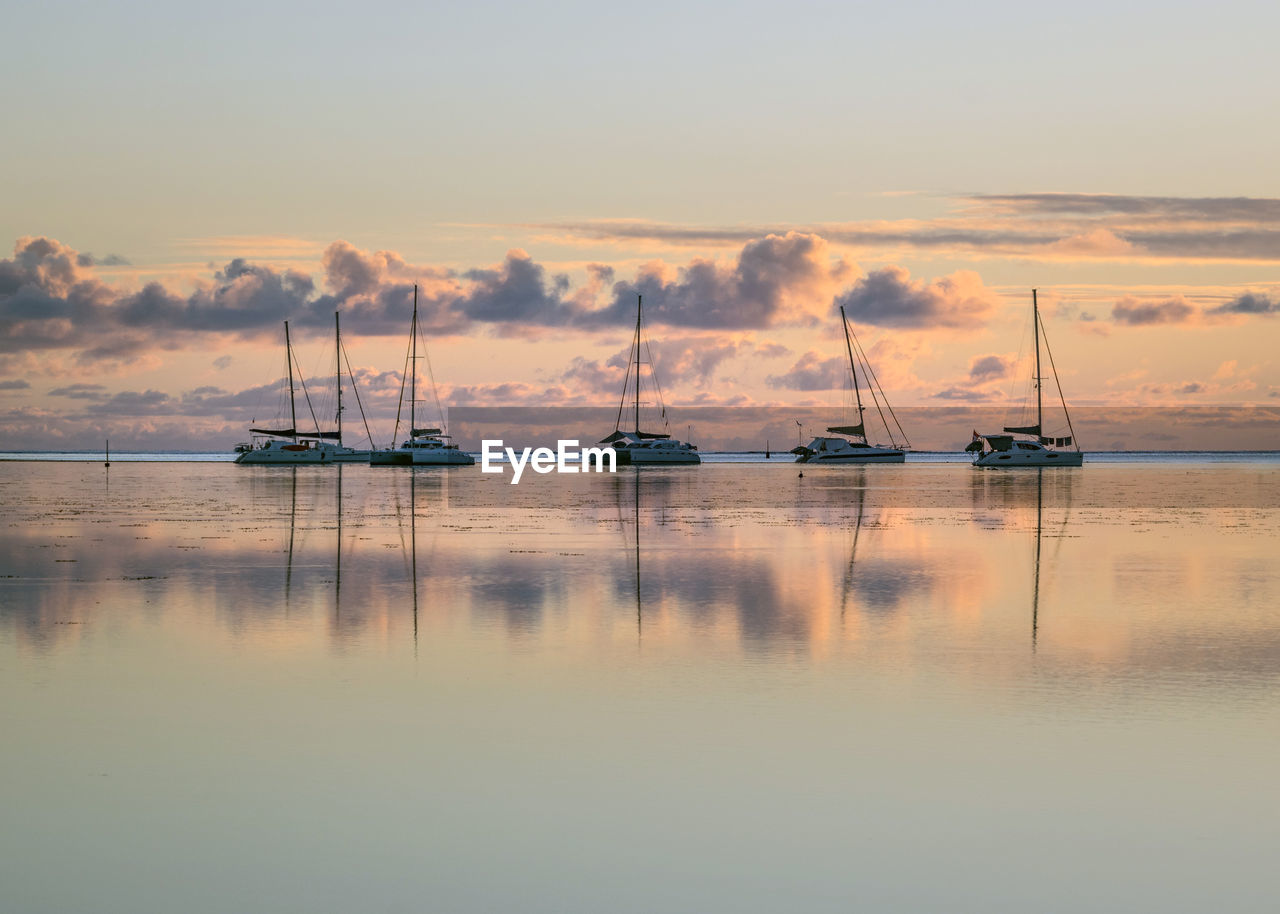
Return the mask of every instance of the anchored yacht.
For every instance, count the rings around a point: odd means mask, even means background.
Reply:
[[[1082,467],[1083,455],[1078,446],[1046,336],[1045,347],[1069,432],[1066,436],[1047,436],[1043,434],[1043,408],[1040,345],[1044,329],[1038,310],[1037,290],[1033,289],[1033,312],[1032,319],[1035,344],[1035,374],[1033,378],[1036,394],[1036,420],[1035,425],[1004,427],[1001,434],[980,434],[975,430],[966,451],[974,453],[973,466],[985,468],[1009,468],[1062,466]],[[1072,446],[1074,450],[1058,450]]]
[[[841,437],[818,436],[812,439],[809,444],[792,449],[798,463],[831,464],[904,463],[906,449],[910,446],[905,434],[897,420],[856,336],[852,334],[843,306],[840,309],[859,421],[853,425],[829,426],[827,432]],[[867,437],[858,368],[859,364],[862,368],[863,380],[891,441],[891,445],[871,444]],[[890,419],[904,440],[903,446],[899,446],[890,423]],[[884,418],[887,410],[889,419]]]
[[[637,296],[637,320],[617,419],[613,433],[599,442],[613,447],[619,465],[693,465],[702,463],[696,445],[674,439],[669,433],[648,432],[640,430],[640,407],[641,367],[645,362],[641,352],[647,353],[653,387],[658,397],[660,412],[665,426],[666,412],[648,344],[642,333],[642,296]],[[632,413],[634,420],[634,430],[622,430],[622,424],[630,388],[632,392]]]
[[[410,367],[402,376],[401,407],[404,402],[404,378],[407,374],[409,382],[409,435],[400,445],[373,451],[368,459],[371,466],[450,466],[475,465],[475,458],[450,442],[442,423],[440,427],[417,427],[418,359],[427,358],[425,343],[422,356],[418,356],[418,289],[415,283],[409,350],[406,357]],[[433,396],[443,421],[443,415],[428,359],[428,376],[431,380]],[[400,422],[399,410],[395,427],[398,433]],[[393,443],[396,436],[393,432]]]
[[[335,312],[335,342],[337,357],[336,388],[337,402],[335,430],[321,430],[312,410],[315,431],[298,431],[297,423],[294,368],[297,361],[290,342],[288,321],[284,321],[291,425],[287,428],[250,428],[251,440],[235,445],[236,464],[259,464],[292,465],[368,461],[370,451],[343,446],[342,415],[342,367],[345,350],[342,345],[338,313]],[[309,411],[312,402],[299,366],[297,378],[302,388]],[[359,403],[359,394],[348,364],[348,374]]]

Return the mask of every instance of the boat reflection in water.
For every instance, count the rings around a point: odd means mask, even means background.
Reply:
[[[766,463],[536,477],[515,487],[500,476],[419,469],[394,474],[350,464],[337,473],[224,465],[113,464],[111,483],[75,464],[0,464],[8,524],[0,526],[0,687],[8,699],[3,805],[14,821],[60,823],[24,832],[0,864],[5,890],[44,910],[82,910],[105,889],[122,910],[191,910],[191,873],[228,892],[205,908],[357,910],[372,896],[406,909],[565,910],[777,909],[850,908],[1035,910],[1045,888],[1069,880],[1085,908],[1138,896],[1169,910],[1201,910],[1226,896],[1249,910],[1266,910],[1271,896],[1249,874],[1267,871],[1274,758],[1280,749],[1280,571],[1272,553],[1280,531],[1280,465],[1093,465],[1088,473],[976,473],[967,465],[884,466],[811,473]],[[101,859],[125,832],[128,848],[88,875],[57,861]],[[993,858],[1010,864],[966,905]],[[1160,860],[1146,868],[1130,847],[1159,847]]]
[[[11,585],[31,592],[6,619],[39,625],[53,592],[35,580],[57,581],[67,568],[52,563],[41,537],[58,536],[58,556],[71,559],[78,576],[123,599],[139,587],[172,611],[208,604],[236,630],[281,617],[305,620],[324,590],[343,637],[412,624],[415,583],[433,594],[422,625],[474,625],[476,630],[555,640],[569,618],[574,632],[616,632],[621,607],[643,627],[646,643],[711,639],[763,649],[862,652],[872,631],[929,640],[947,629],[956,637],[1003,640],[1028,592],[1038,646],[1045,648],[1042,610],[1051,603],[1076,647],[1086,629],[1091,652],[1123,652],[1134,631],[1106,609],[1121,600],[1130,612],[1137,582],[1162,600],[1157,629],[1188,620],[1235,590],[1233,575],[1244,574],[1240,549],[1229,548],[1215,518],[1172,503],[1185,479],[1145,471],[1139,484],[1123,469],[1100,468],[1097,484],[1074,474],[965,474],[944,466],[858,468],[780,480],[771,466],[735,466],[696,477],[676,469],[569,477],[550,475],[518,488],[425,468],[391,478],[352,464],[329,476],[283,466],[231,481],[212,467],[198,487],[182,480],[176,466],[112,467],[109,514],[96,523],[121,524],[122,536],[100,537],[102,528],[76,520],[11,525],[3,531],[6,547],[25,571]],[[1243,511],[1228,506],[1259,491],[1229,478],[1244,472],[1220,469],[1196,510]],[[1153,522],[1152,512],[1179,512],[1153,557],[1149,542],[1128,537]],[[626,520],[627,556],[599,534],[601,522],[616,527]],[[1126,491],[1165,509],[1113,506]],[[268,575],[271,542],[278,543],[284,567]],[[93,605],[68,598],[65,611],[91,613]],[[54,476],[76,469],[40,465],[31,471]],[[422,536],[431,541],[429,567],[422,569]],[[1084,485],[1085,520],[1072,505]],[[49,484],[73,495],[79,480]]]
[[[1064,474],[1032,468],[1025,474],[983,474],[973,479],[973,502],[978,509],[977,523],[990,524],[997,517],[990,512],[997,509],[1006,523],[1026,525],[1029,536],[1025,549],[1029,553],[1028,584],[1030,592],[1031,646],[1035,652],[1039,635],[1043,573],[1053,578],[1062,560],[1062,548],[1073,537],[1069,530],[1072,513],[1073,493],[1078,478],[1076,474]],[[1052,515],[1062,514],[1060,522],[1051,517],[1049,531],[1046,535],[1046,499]],[[1044,557],[1044,542],[1047,536],[1052,540],[1052,553]],[[1011,555],[1023,550],[1021,546],[1010,546]],[[1026,521],[1017,521],[1018,515],[1026,515]],[[1063,595],[1069,603],[1071,597]]]
[[[738,466],[698,478],[675,469],[572,477],[547,476],[517,488],[425,468],[393,479],[353,464],[322,476],[283,466],[231,481],[212,468],[197,488],[180,479],[178,468],[113,466],[107,522],[123,524],[123,536],[97,537],[91,552],[81,550],[102,528],[63,520],[56,542],[80,575],[123,598],[130,589],[145,588],[160,605],[175,608],[210,605],[236,629],[281,616],[304,620],[324,587],[343,636],[356,638],[366,628],[412,627],[413,584],[430,580],[430,610],[422,624],[455,625],[464,620],[484,631],[555,639],[558,621],[573,619],[573,632],[615,630],[622,605],[643,627],[646,642],[714,638],[765,649],[866,650],[871,630],[929,640],[940,631],[988,640],[1014,624],[1028,586],[1038,647],[1045,648],[1041,612],[1048,602],[1072,621],[1061,633],[1122,652],[1133,632],[1105,608],[1135,596],[1135,580],[1161,599],[1160,629],[1235,591],[1226,581],[1213,591],[1205,582],[1242,573],[1239,550],[1228,549],[1213,517],[1169,503],[1180,519],[1148,563],[1129,558],[1122,574],[1097,567],[1151,551],[1127,534],[1146,527],[1153,508],[1111,506],[1136,483],[1124,470],[1099,469],[1100,482],[1086,484],[1086,520],[1071,506],[1085,481],[1076,474],[955,474],[951,467],[858,468],[779,481],[770,466]],[[11,585],[32,592],[7,619],[38,622],[53,591],[22,580],[57,580],[64,571],[39,544],[49,526],[13,524],[3,532],[8,551],[32,567]],[[1169,501],[1185,480],[1145,472],[1135,495],[1149,503]],[[1252,492],[1221,468],[1202,504],[1234,503]],[[627,557],[599,535],[599,523],[617,524],[627,521]],[[284,568],[267,575],[270,542],[277,542]],[[428,572],[421,567],[423,533],[432,544]],[[55,475],[75,469],[40,465],[31,472]],[[92,612],[91,605],[69,599],[67,612]]]

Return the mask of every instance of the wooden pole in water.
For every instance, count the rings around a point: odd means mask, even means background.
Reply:
[[[110,467],[109,450],[109,439],[106,439],[105,446],[105,456],[104,467]]]

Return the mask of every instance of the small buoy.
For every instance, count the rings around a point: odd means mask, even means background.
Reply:
[[[804,474],[803,475],[803,471],[800,471],[798,475],[798,478],[803,478]]]

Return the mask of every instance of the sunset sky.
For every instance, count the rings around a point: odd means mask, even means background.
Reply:
[[[386,430],[395,411],[414,284],[444,405],[608,405],[618,398],[637,293],[644,293],[650,337],[669,404],[840,405],[847,372],[835,306],[843,304],[894,405],[1002,405],[1023,392],[1031,287],[1037,286],[1063,387],[1072,405],[1280,405],[1280,91],[1274,47],[1280,12],[1273,4],[857,4],[853,3],[509,4],[49,4],[6,7],[6,129],[0,157],[0,450],[96,447],[105,436],[121,447],[227,449],[276,415],[284,365],[282,320],[289,319],[299,359],[318,398],[333,370],[332,315],[338,310],[362,397]]]

